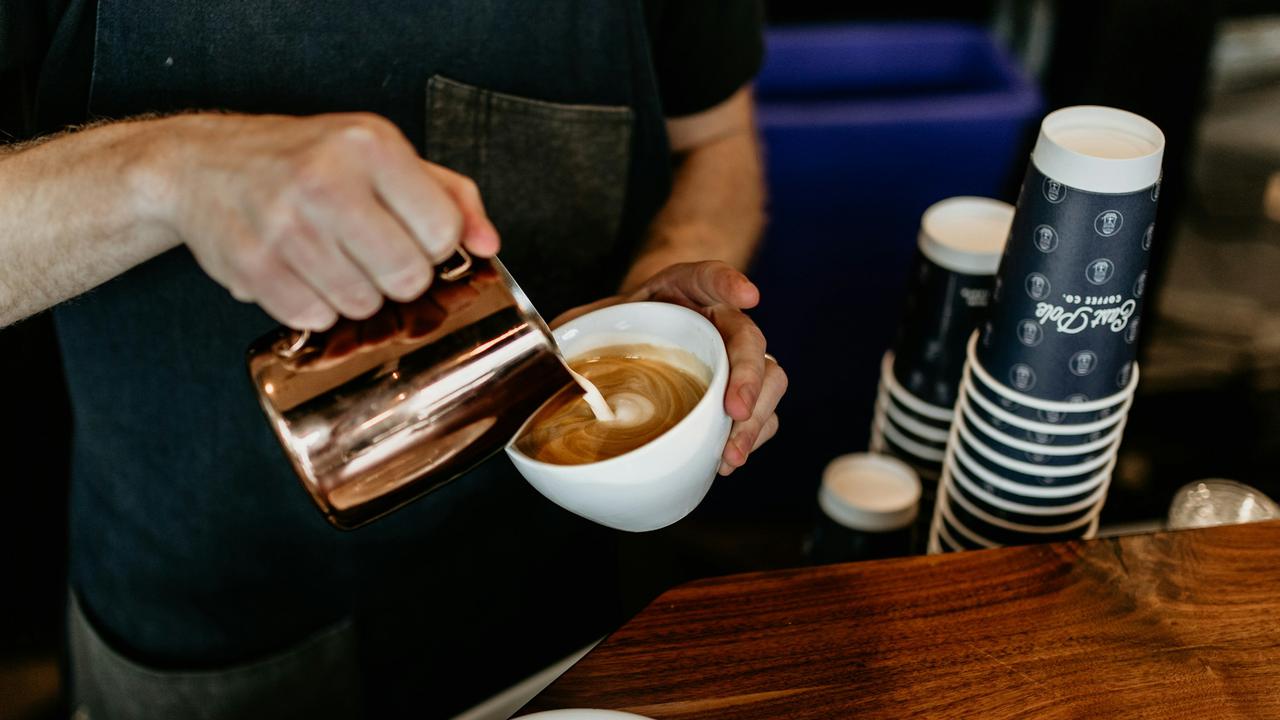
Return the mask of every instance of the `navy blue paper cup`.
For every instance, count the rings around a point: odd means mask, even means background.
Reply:
[[[1106,456],[1103,463],[1087,473],[1072,470],[1070,475],[1013,473],[979,455],[957,434],[956,441],[947,447],[946,464],[957,466],[971,479],[978,483],[991,484],[1013,495],[1026,498],[1028,503],[1033,503],[1034,498],[1044,498],[1043,505],[1053,505],[1060,498],[1080,495],[1096,487],[1115,465],[1116,455]]]
[[[1076,444],[1051,444],[1036,442],[1035,437],[1046,437],[1042,434],[1030,433],[1031,437],[1020,437],[995,428],[974,412],[964,397],[958,406],[958,415],[966,430],[983,445],[1011,459],[1055,467],[1085,463],[1102,454],[1114,451],[1122,435],[1124,424],[1123,420],[1108,432],[1091,442]],[[1006,425],[1006,430],[1017,430]]]
[[[975,458],[987,461],[986,464],[1001,473],[1020,472],[1033,475],[1073,475],[1072,468],[1087,472],[1094,468],[1105,464],[1107,458],[1115,456],[1124,427],[1123,423],[1101,440],[1093,443],[1074,446],[1043,446],[1019,441],[1014,445],[995,442],[976,427],[981,420],[970,422],[968,416],[962,414],[961,419],[957,424],[958,435],[966,450],[977,453]],[[1078,453],[1058,454],[1073,448],[1089,448]],[[1001,433],[1004,438],[1010,441],[1015,440]]]
[[[950,424],[943,425],[923,419],[898,405],[886,394],[878,398],[876,408],[878,416],[882,416],[910,437],[930,446],[944,448],[950,432]]]
[[[1014,414],[978,391],[973,383],[966,378],[962,383],[962,393],[970,413],[984,421],[991,427],[1013,437],[1048,446],[1061,446],[1086,445],[1096,442],[1112,433],[1124,421],[1131,398],[1121,405],[1119,410],[1104,418],[1086,423],[1069,424],[1065,423],[1057,424],[1028,419]]]
[[[929,466],[940,466],[945,456],[945,444],[928,443],[899,428],[886,419],[874,429],[883,437],[887,450],[895,456],[908,461],[923,463]]]
[[[1142,117],[1111,108],[1077,107],[1056,111],[1045,118],[1020,193],[1010,235],[993,290],[992,302],[977,350],[978,362],[999,382],[1022,394],[1057,402],[1080,394],[1091,399],[1108,397],[1124,391],[1136,352],[1137,324],[1143,309],[1164,137],[1157,127]]]
[[[971,536],[973,532],[957,528],[955,523],[945,517],[940,517],[938,521],[939,529],[938,533],[940,546],[944,549],[954,552],[986,549],[999,546],[995,543],[987,540],[985,544],[977,543]]]
[[[1110,483],[1105,481],[1093,490],[1082,495],[1058,499],[1062,504],[1025,504],[1025,498],[1008,494],[990,485],[984,486],[996,492],[989,492],[982,486],[971,481],[960,467],[952,465],[945,471],[947,491],[961,498],[971,511],[984,513],[994,522],[1004,522],[1041,528],[1066,524],[1092,513],[1105,498]]]
[[[982,507],[993,507],[1018,516],[1040,516],[1071,513],[1085,508],[1101,497],[1105,497],[1112,470],[1110,465],[1088,481],[1077,486],[1059,488],[1064,494],[1049,496],[1027,494],[1025,487],[1006,482],[998,485],[983,479],[963,462],[955,461],[947,465],[945,473],[950,475],[952,483],[963,488],[967,493],[983,503]],[[1012,514],[1005,519],[1014,519]]]
[[[931,405],[950,408],[955,402],[969,335],[985,321],[996,272],[1013,217],[1014,207],[997,200],[977,197],[953,197],[934,204],[922,216],[915,269],[893,350],[893,374],[899,384],[914,396]]]
[[[989,448],[975,446],[970,439],[957,433],[955,444],[948,449],[972,471],[971,475],[984,479],[995,477],[1023,488],[1058,488],[1079,487],[1093,479],[1115,459],[1115,452],[1107,453],[1079,465],[1063,466],[1045,466],[995,457],[990,452]]]
[[[943,429],[949,428],[954,416],[954,402],[943,406],[932,404],[914,395],[901,386],[893,372],[895,357],[891,351],[883,356],[881,366],[881,380],[878,392],[878,403],[884,395],[898,408],[899,412],[923,424]]]
[[[1081,392],[1053,401],[1033,397],[1019,392],[1001,383],[986,370],[976,356],[974,348],[978,338],[976,332],[968,347],[968,363],[963,374],[962,382],[967,380],[975,390],[1002,410],[1023,420],[1052,425],[1081,425],[1108,419],[1125,410],[1136,389],[1139,373],[1137,363],[1133,362],[1125,366],[1122,373],[1126,385],[1120,392],[1103,398],[1090,398]]]
[[[1024,526],[1016,529],[984,519],[964,507],[963,501],[957,499],[948,486],[945,492],[940,493],[938,502],[943,518],[963,536],[963,530],[968,530],[970,536],[964,539],[971,541],[976,537],[1001,546],[1054,542],[1085,537],[1094,529],[1100,505],[1092,514],[1063,524],[1059,526],[1041,527]]]

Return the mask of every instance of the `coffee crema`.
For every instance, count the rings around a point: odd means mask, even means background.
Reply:
[[[710,381],[711,371],[688,352],[672,348],[636,344],[598,348],[569,362],[570,367],[588,379],[600,392],[616,416],[612,421],[598,420],[584,398],[583,391],[577,384],[566,386],[535,414],[515,442],[516,449],[530,458],[552,464],[569,465],[597,462],[637,449],[671,429],[692,410],[706,392]]]

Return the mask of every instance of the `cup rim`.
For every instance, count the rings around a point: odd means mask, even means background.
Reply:
[[[1128,385],[1117,393],[1099,399],[1076,403],[1045,400],[1028,395],[1003,385],[993,377],[983,368],[976,355],[976,344],[979,331],[974,331],[970,336],[967,346],[966,372],[971,368],[982,384],[996,394],[1030,408],[1047,412],[1080,413],[1096,412],[1122,404],[1131,400],[1135,392],[1140,373],[1137,360],[1132,361],[1133,370]]]
[[[962,546],[953,539],[950,533],[946,528],[946,524],[940,517],[934,536],[937,540],[940,548],[939,553],[944,552],[963,552],[970,550]]]
[[[1103,502],[1099,502],[1092,510],[1081,517],[1071,521],[1057,525],[1049,526],[1026,525],[1006,520],[990,515],[981,509],[974,506],[960,493],[945,493],[945,502],[949,503],[954,500],[969,513],[985,523],[1007,530],[1031,534],[1045,535],[1069,531],[1088,524],[1101,510]],[[944,485],[944,490],[951,485]]]
[[[892,370],[894,358],[892,351],[887,351],[882,358],[881,369],[881,382],[898,401],[905,407],[925,417],[937,420],[951,422],[954,417],[954,410],[931,404],[917,398],[899,384],[893,374]]]
[[[556,346],[559,351],[559,333],[563,330],[571,329],[572,324],[597,315],[606,315],[618,312],[622,309],[639,305],[660,308],[659,312],[673,312],[688,318],[694,324],[710,332],[718,341],[713,352],[714,360],[707,389],[697,403],[673,426],[637,448],[609,458],[588,463],[564,464],[549,463],[529,457],[516,446],[516,441],[543,406],[530,415],[504,447],[507,452],[518,455],[521,462],[539,470],[562,473],[561,480],[567,482],[582,479],[573,476],[588,471],[593,471],[591,482],[597,483],[610,475],[596,472],[616,467],[631,461],[635,455],[651,447],[663,438],[675,433],[691,423],[695,414],[700,412],[705,405],[715,402],[723,405],[723,397],[714,398],[712,392],[720,378],[727,380],[729,370],[727,350],[718,330],[708,319],[699,313],[676,304],[650,301],[640,301],[612,305],[583,314],[556,329]]]
[[[976,485],[957,466],[950,466],[943,472],[956,484],[963,487],[964,491],[979,497],[983,501],[1008,512],[1030,515],[1045,516],[1067,514],[1080,511],[1104,498],[1109,488],[1110,478],[1108,478],[1086,498],[1067,505],[1057,506],[1041,506],[1025,505],[992,495]]]
[[[1054,435],[1083,435],[1106,429],[1118,423],[1125,417],[1132,403],[1132,397],[1128,398],[1117,411],[1108,417],[1086,423],[1073,423],[1052,424],[1022,418],[996,406],[993,402],[981,395],[971,384],[967,363],[961,384],[961,393],[975,401],[981,409],[1006,423],[1025,430]]]
[[[888,394],[882,393],[877,396],[876,410],[882,412],[892,421],[894,425],[914,434],[919,437],[929,441],[945,443],[948,439],[949,429],[940,428],[929,426],[903,414],[891,401]]]
[[[1117,108],[1097,105],[1078,105],[1059,108],[1043,118],[1031,156],[1032,163],[1042,174],[1077,190],[1099,194],[1126,194],[1142,191],[1159,181],[1166,138],[1158,126],[1143,116]],[[1090,154],[1070,146],[1060,139],[1060,134],[1072,126],[1091,126],[1096,130],[1118,131],[1149,142],[1153,149],[1143,154],[1119,158],[1110,158]]]
[[[1012,205],[998,199],[969,195],[947,197],[934,203],[922,213],[918,237],[918,245],[921,253],[933,263],[950,272],[981,276],[991,276],[997,271],[1015,209]],[[979,215],[995,219],[1004,225],[1005,231],[997,237],[988,237],[983,242],[986,246],[979,249],[965,248],[962,242],[956,242],[955,233],[948,233],[946,227],[940,228],[939,223],[946,225],[949,219],[970,219]]]
[[[1104,448],[1108,445],[1119,440],[1127,421],[1127,416],[1112,430],[1101,438],[1076,445],[1048,445],[1015,438],[993,427],[975,413],[969,405],[967,396],[962,394],[958,406],[960,421],[970,423],[982,434],[989,436],[997,442],[1022,451],[1052,456],[1064,456],[1088,453]]]
[[[956,463],[962,464],[967,473],[1010,493],[1030,497],[1049,499],[1068,497],[1091,491],[1106,479],[1114,469],[1116,456],[1112,456],[1105,467],[1084,481],[1070,485],[1054,486],[1038,486],[1021,483],[1004,478],[976,463],[958,443],[948,445],[944,466]]]
[[[877,424],[873,429],[877,431],[889,442],[921,460],[929,462],[943,462],[945,455],[945,450],[927,447],[915,441],[905,437],[900,432],[891,422],[885,421]]]
[[[1106,464],[1109,457],[1118,451],[1118,446],[1110,452],[1105,452],[1090,460],[1072,465],[1041,465],[1006,457],[975,438],[963,422],[956,424],[961,439],[986,459],[1006,469],[1027,475],[1045,477],[1068,477],[1074,475],[1086,474]]]
[[[943,522],[939,522],[940,528],[945,528],[947,522],[959,532],[972,542],[988,549],[998,548],[1002,545],[986,538],[959,522],[950,509],[948,496],[940,489],[937,500],[940,516]]]

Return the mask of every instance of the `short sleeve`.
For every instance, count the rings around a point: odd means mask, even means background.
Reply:
[[[650,43],[664,114],[669,117],[685,116],[706,110],[724,101],[756,75],[763,58],[763,11],[759,0],[650,0],[646,5]]]

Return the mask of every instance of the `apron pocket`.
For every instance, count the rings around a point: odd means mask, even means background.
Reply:
[[[489,91],[436,75],[427,83],[426,158],[471,177],[479,186],[487,210],[503,238],[502,258],[537,306],[550,318],[568,307],[615,293],[631,253],[619,247],[619,229],[625,205],[630,160],[633,113],[629,107],[553,103]]]
[[[343,621],[282,652],[260,660],[214,670],[187,671],[154,669],[128,658],[105,642],[82,610],[74,592],[69,600],[68,621],[74,717],[89,720],[173,720],[179,718],[199,718],[203,720],[237,720],[248,717],[346,720],[361,717],[359,671],[354,629],[350,620]]]

